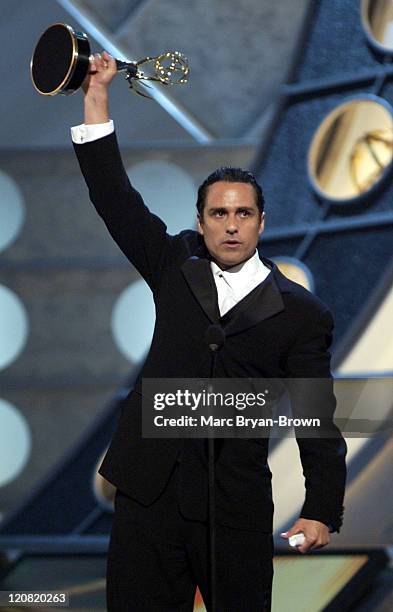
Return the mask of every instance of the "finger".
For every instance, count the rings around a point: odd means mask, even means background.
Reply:
[[[103,51],[102,56],[103,60],[107,63],[109,63],[109,61],[113,59],[111,55],[106,51]]]
[[[304,547],[304,544],[302,547],[298,547],[298,552],[302,554],[307,554],[309,551],[310,553],[311,547]]]
[[[297,549],[300,553],[306,553],[310,551],[313,548],[316,541],[315,539],[310,539],[306,537],[306,538],[305,542],[301,545],[296,547]]]
[[[286,532],[288,538],[292,536],[297,534],[302,533],[302,529],[298,527],[295,526]]]
[[[101,72],[105,71],[108,67],[108,63],[103,57],[101,53],[95,53],[93,57],[94,57],[94,64],[97,72]]]
[[[117,68],[116,61],[107,51],[104,51],[102,55],[103,59],[106,63],[107,69],[112,72],[117,72]]]
[[[100,54],[96,52],[96,54],[90,56],[90,64],[89,73],[96,73],[100,71],[102,66],[102,59]]]
[[[96,53],[95,55],[94,53],[95,62],[98,69],[98,70],[102,70],[104,66],[104,61],[102,57],[101,53]]]
[[[320,548],[330,543],[330,536],[322,533],[316,535],[316,537],[314,537],[314,541],[313,548]]]
[[[97,67],[95,58],[92,54],[89,59],[90,59],[89,73],[96,73],[97,71]]]

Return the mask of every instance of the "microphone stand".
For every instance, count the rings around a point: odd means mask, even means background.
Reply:
[[[216,553],[215,530],[215,444],[214,433],[209,430],[208,445],[208,505],[209,527],[210,561],[210,576],[211,598],[211,612],[216,612]],[[217,355],[219,344],[212,343],[208,345],[211,352],[210,374],[209,378],[213,379],[214,375]]]
[[[215,447],[214,432],[209,429],[208,438],[208,506],[209,528],[209,535],[210,583],[211,592],[209,612],[216,612],[216,552],[215,529]],[[210,380],[214,379],[218,350],[222,347],[225,342],[225,334],[223,329],[219,324],[214,324],[207,328],[205,335],[205,341],[209,348],[211,356],[210,367]]]

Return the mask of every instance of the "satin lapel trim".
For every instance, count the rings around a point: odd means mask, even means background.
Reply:
[[[218,304],[218,299],[216,287],[211,270],[209,261],[205,258],[200,258],[193,255],[183,263],[181,267],[182,272],[190,288],[198,302],[206,314],[213,323],[219,323],[220,316]]]
[[[265,280],[240,301],[220,319],[220,324],[223,326],[226,336],[237,334],[267,319],[284,310],[284,303],[272,271]]]

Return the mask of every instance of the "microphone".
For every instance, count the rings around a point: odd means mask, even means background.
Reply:
[[[206,329],[204,339],[210,350],[214,353],[218,351],[225,343],[225,333],[223,329],[220,325],[216,324],[212,324]]]

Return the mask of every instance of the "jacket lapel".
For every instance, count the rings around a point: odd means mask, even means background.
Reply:
[[[221,318],[220,322],[224,329],[226,336],[234,335],[260,323],[265,320],[284,310],[284,302],[272,271],[264,281],[257,286]]]
[[[219,323],[220,317],[217,293],[213,276],[210,266],[210,261],[206,258],[200,258],[196,256],[192,256],[182,264],[181,269],[186,280],[190,288],[198,302],[209,318],[214,323]]]
[[[272,270],[266,279],[241,300],[221,318],[219,312],[217,292],[209,260],[205,257],[191,256],[181,266],[182,272],[190,288],[201,307],[212,322],[221,324],[227,336],[236,334],[273,316],[284,309],[284,305],[279,286],[277,274],[281,276],[275,264],[269,260],[263,259],[264,263]]]

